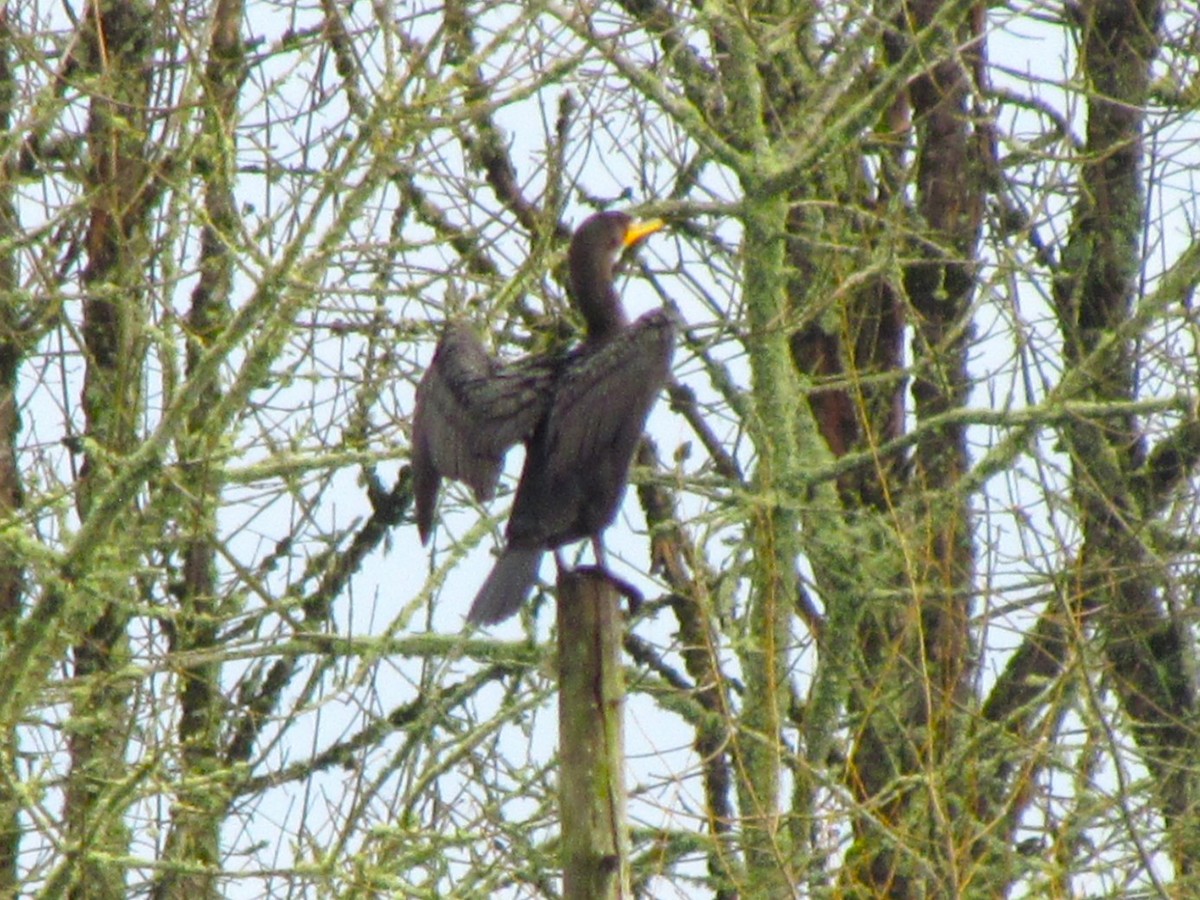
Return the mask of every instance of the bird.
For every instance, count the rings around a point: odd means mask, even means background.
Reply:
[[[467,613],[468,625],[491,625],[513,616],[531,592],[544,553],[583,539],[591,539],[598,566],[604,567],[603,533],[616,518],[639,437],[659,392],[669,376],[675,341],[675,316],[668,309],[653,310],[630,324],[614,286],[615,269],[622,253],[666,226],[662,219],[638,220],[619,210],[590,215],[574,233],[567,252],[569,294],[586,327],[582,343],[566,353],[537,354],[508,364],[492,358],[468,324],[457,321],[447,323],[416,393],[410,462],[417,523],[422,543],[428,542],[442,478],[462,480],[481,502],[493,498],[506,451],[518,442],[526,446],[526,456],[505,532],[505,546]]]

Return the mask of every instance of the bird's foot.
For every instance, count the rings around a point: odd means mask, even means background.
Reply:
[[[628,602],[630,617],[636,615],[645,601],[644,596],[632,583],[616,575],[602,565],[580,566],[573,571],[580,573],[593,574],[605,578],[619,594],[623,596]]]

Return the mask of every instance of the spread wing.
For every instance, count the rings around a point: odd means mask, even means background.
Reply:
[[[461,322],[447,323],[430,365],[417,388],[412,433],[411,462],[417,522],[422,544],[428,541],[442,477],[463,481],[481,501],[493,497],[505,453],[513,444],[527,440],[546,413],[559,362],[556,357],[531,357],[507,365],[491,358],[471,327]]]
[[[613,521],[625,488],[630,464],[649,413],[669,373],[674,346],[674,323],[669,313],[657,311],[644,316],[612,340],[596,348],[585,347],[568,361],[559,379],[546,420],[531,441],[508,528],[510,545],[552,547],[588,536],[596,536]]]

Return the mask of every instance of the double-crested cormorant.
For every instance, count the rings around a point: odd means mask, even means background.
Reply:
[[[622,212],[602,212],[587,219],[575,233],[568,252],[571,296],[588,326],[584,342],[568,354],[531,357],[506,365],[491,359],[473,332],[463,324],[448,324],[418,389],[413,428],[412,467],[418,526],[423,543],[428,539],[441,477],[463,480],[481,501],[493,496],[505,451],[516,442],[526,443],[526,457],[506,531],[506,547],[476,597],[467,618],[472,623],[496,623],[513,614],[531,591],[544,551],[590,537],[602,564],[600,536],[615,518],[626,485],[630,463],[650,409],[669,372],[674,343],[674,324],[667,311],[654,311],[629,324],[613,285],[614,269],[621,252],[664,226],[660,220],[637,222]]]

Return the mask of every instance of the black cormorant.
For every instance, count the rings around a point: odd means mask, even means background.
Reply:
[[[669,372],[675,341],[672,314],[658,309],[629,324],[613,285],[615,267],[622,251],[663,227],[661,220],[638,222],[622,212],[602,212],[587,219],[574,234],[568,252],[571,297],[587,323],[585,341],[569,353],[529,357],[507,365],[491,359],[474,333],[462,323],[448,324],[418,389],[413,427],[412,468],[419,531],[423,542],[428,539],[441,477],[464,481],[481,501],[492,497],[506,450],[518,441],[526,443],[526,457],[506,531],[506,546],[466,616],[471,623],[496,623],[513,614],[531,591],[544,552],[584,538],[593,540],[598,563],[603,564],[601,534],[614,520],[625,489],[631,460],[651,407]]]

